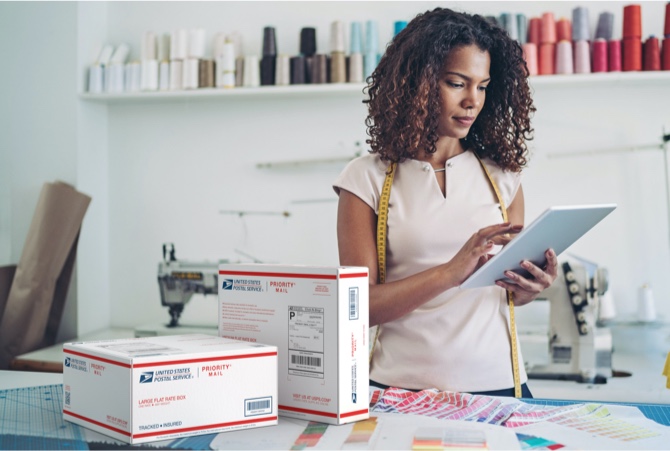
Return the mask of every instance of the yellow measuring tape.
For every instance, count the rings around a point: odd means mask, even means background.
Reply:
[[[387,171],[380,198],[377,227],[377,249],[378,265],[379,283],[385,283],[386,275],[386,241],[388,213],[388,207],[390,196],[391,188],[397,165],[396,163],[392,163],[389,167]],[[510,314],[510,333],[513,373],[515,397],[520,399],[521,395],[521,390],[519,370],[517,337],[514,311],[513,294],[507,290],[507,297]],[[490,183],[493,188],[500,206],[504,222],[508,221],[507,209],[499,189],[492,176],[477,154],[473,152],[477,158],[487,177]],[[377,340],[380,333],[381,325],[378,325],[370,353],[369,359],[371,364]]]

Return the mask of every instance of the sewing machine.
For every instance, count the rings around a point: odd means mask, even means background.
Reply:
[[[176,259],[174,244],[163,244],[163,261],[158,264],[158,281],[162,305],[168,307],[171,319],[168,327],[177,327],[179,318],[185,306],[194,294],[218,294],[218,272],[219,262],[191,262]]]
[[[548,344],[549,364],[532,366],[527,371],[530,379],[546,379],[569,380],[590,383],[606,383],[607,378],[612,377],[612,336],[609,329],[598,326],[600,300],[608,288],[608,277],[606,269],[581,259],[572,258],[559,265],[557,278],[551,286],[541,293],[538,299],[547,299],[550,304],[550,314]]]

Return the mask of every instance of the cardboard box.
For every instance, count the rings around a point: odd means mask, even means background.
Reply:
[[[222,264],[219,268],[219,334],[223,337],[275,345],[278,349],[279,387],[279,415],[334,424],[343,424],[368,418],[369,357],[368,352],[368,290],[368,269],[364,267],[323,267],[256,264]]]
[[[65,359],[63,375],[64,397],[63,415],[64,419],[131,444],[209,433],[277,424],[277,349],[273,346],[241,342],[203,334],[153,337],[64,344]]]

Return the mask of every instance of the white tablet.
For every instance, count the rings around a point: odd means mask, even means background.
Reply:
[[[505,270],[511,270],[526,277],[530,274],[520,267],[520,261],[528,260],[541,267],[546,264],[545,251],[551,247],[558,255],[571,245],[616,208],[616,204],[599,204],[597,205],[560,206],[550,207],[527,226],[497,254],[483,265],[461,284],[459,288],[466,289],[495,285],[495,281],[501,279],[508,280],[504,275]]]

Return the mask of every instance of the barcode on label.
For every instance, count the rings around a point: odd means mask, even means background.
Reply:
[[[350,287],[349,290],[349,320],[357,320],[359,317],[359,291],[358,287]]]
[[[266,397],[264,398],[258,398],[245,400],[245,416],[252,416],[257,415],[268,414],[272,413],[272,397]]]
[[[65,397],[64,404],[66,405],[70,405],[71,403],[71,392],[69,391],[65,391]]]
[[[305,356],[301,355],[291,355],[291,363],[294,364],[310,366],[320,368],[321,366],[322,359],[318,357]]]

